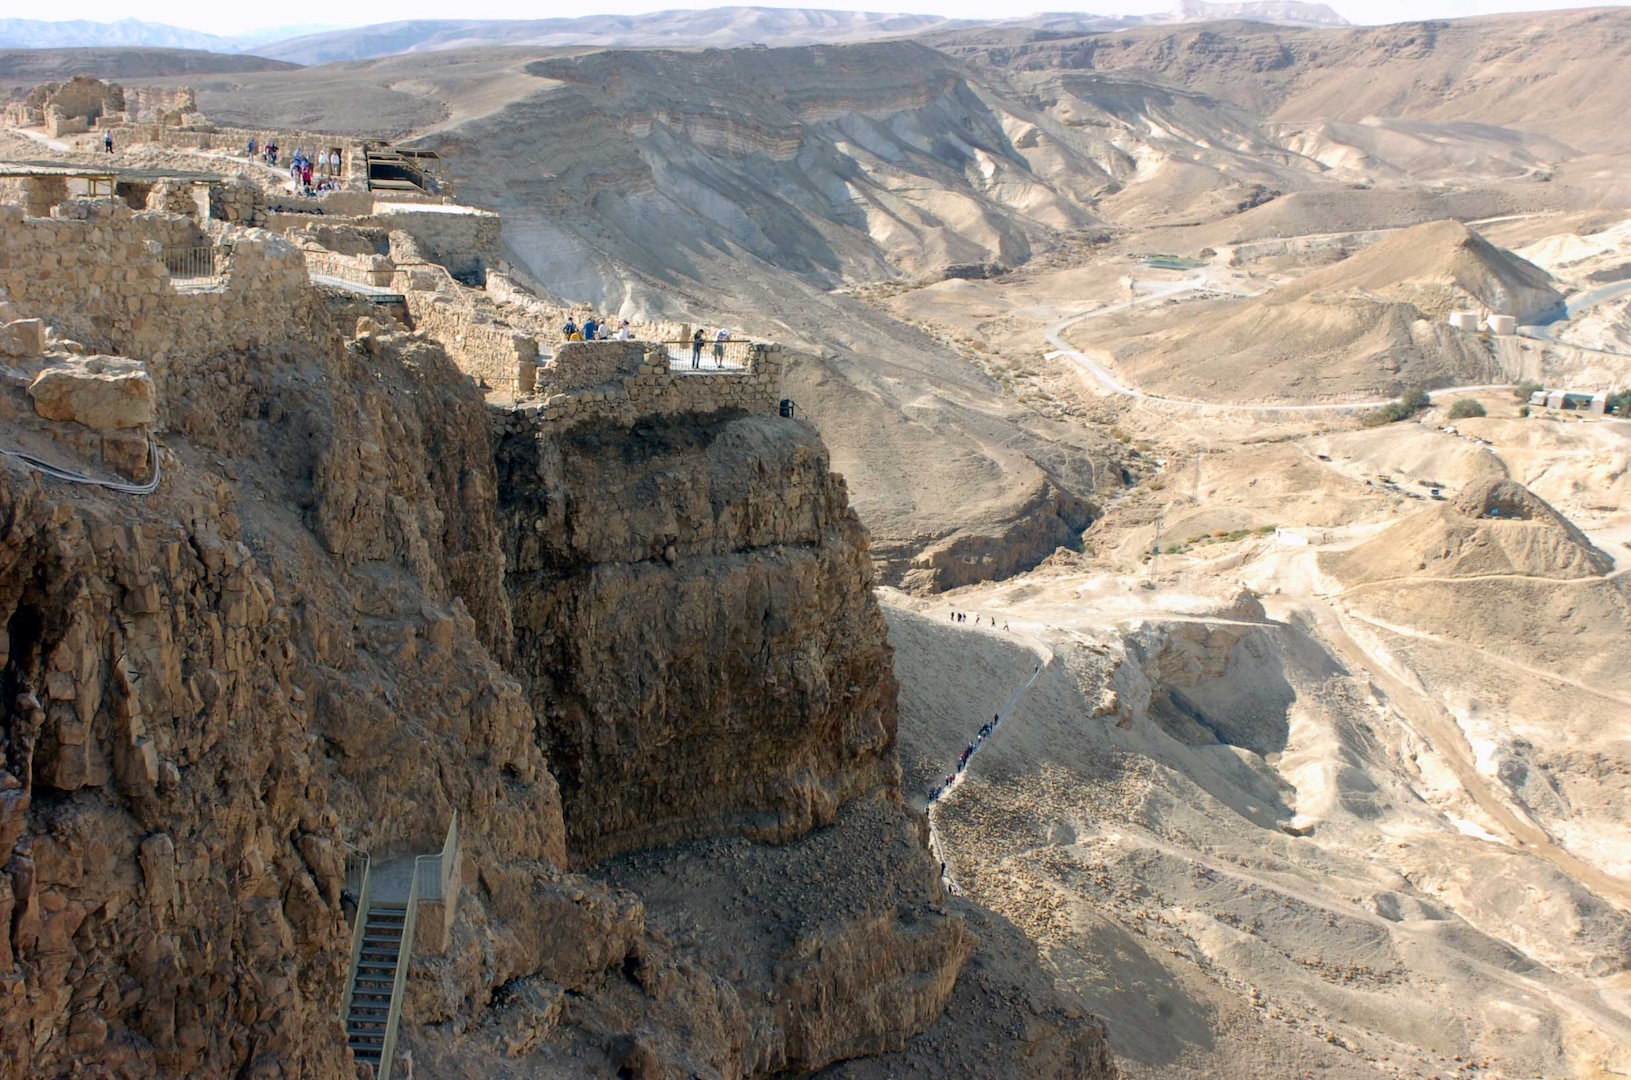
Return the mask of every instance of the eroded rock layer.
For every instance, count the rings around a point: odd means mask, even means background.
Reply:
[[[517,415],[500,434],[501,514],[517,640],[514,670],[528,683],[566,800],[572,854],[587,858],[681,838],[736,832],[765,839],[786,839],[832,819],[840,802],[862,793],[897,789],[895,689],[884,623],[870,596],[871,576],[864,534],[817,436],[806,426],[771,417],[721,414],[713,417],[643,422],[631,431],[603,428],[564,433]]]

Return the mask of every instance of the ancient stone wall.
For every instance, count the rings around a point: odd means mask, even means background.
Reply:
[[[500,249],[501,220],[497,215],[466,206],[392,201],[374,203],[371,222],[394,232],[399,231],[412,236],[425,260],[441,265],[456,278],[467,283],[481,284],[488,268],[498,264]],[[409,258],[393,251],[393,259],[400,264],[410,262]]]
[[[0,203],[9,203],[21,206],[27,216],[43,217],[49,216],[51,208],[69,198],[69,187],[67,178],[62,176],[24,176],[0,178]]]
[[[230,230],[221,239],[231,247],[220,288],[179,293],[162,258],[163,248],[196,244],[198,226],[186,218],[154,212],[132,213],[120,201],[71,199],[55,208],[51,218],[25,218],[20,207],[0,204],[0,288],[22,316],[46,316],[60,332],[93,350],[146,360],[160,389],[160,399],[173,407],[179,397],[166,391],[171,378],[186,384],[192,362],[230,350],[241,352],[265,345],[324,339],[329,332],[317,314],[318,302],[299,252],[282,239],[260,230]]]
[[[537,390],[542,403],[521,406],[526,415],[565,428],[594,423],[633,424],[642,418],[723,412],[777,413],[784,361],[779,345],[753,345],[743,370],[672,371],[665,349],[640,343],[602,342],[597,343],[567,343],[557,348],[555,360],[539,368]],[[587,373],[576,372],[577,364],[589,360]]]
[[[410,290],[404,292],[415,327],[440,342],[461,370],[489,388],[520,393],[530,393],[534,390],[538,352],[536,339],[528,333],[492,321],[490,315],[446,293]]]

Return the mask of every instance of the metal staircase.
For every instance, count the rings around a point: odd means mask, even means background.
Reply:
[[[348,1043],[357,1062],[372,1064],[376,1076],[383,1076],[387,1040],[394,1043],[394,1021],[399,1018],[400,1006],[396,1004],[398,973],[406,967],[412,939],[406,936],[409,920],[408,906],[400,902],[372,902],[363,917],[361,945],[354,968],[345,1025]]]
[[[443,848],[438,854],[402,857],[375,866],[366,852],[350,847],[346,862],[346,891],[356,898],[349,976],[341,1012],[349,1047],[358,1066],[368,1065],[375,1080],[389,1080],[394,1065],[407,975],[414,948],[420,902],[441,903],[445,919],[450,920],[456,894],[453,877],[460,860],[456,813],[452,816]]]

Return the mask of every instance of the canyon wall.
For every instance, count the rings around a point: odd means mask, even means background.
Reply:
[[[725,831],[784,840],[832,818],[840,802],[868,791],[895,791],[895,691],[884,624],[872,598],[866,537],[815,433],[798,421],[728,412],[685,418],[651,418],[626,431],[594,426],[558,432],[554,425],[514,416],[500,432],[501,516],[509,588],[517,631],[516,671],[531,687],[565,799],[571,849],[580,858]]]
[[[946,900],[918,818],[899,804],[892,655],[872,592],[867,540],[818,437],[802,422],[716,403],[708,412],[569,423],[493,408],[433,337],[380,328],[309,287],[298,252],[260,233],[236,232],[232,279],[203,295],[177,293],[147,243],[151,219],[99,203],[77,220],[0,217],[8,316],[43,316],[54,328],[18,366],[68,364],[83,341],[145,359],[159,398],[151,416],[162,480],[148,496],[59,482],[9,457],[0,466],[0,618],[4,618],[0,796],[0,975],[9,1003],[0,1023],[0,1078],[83,1074],[345,1076],[353,1069],[339,1020],[350,938],[342,896],[349,859],[436,851],[455,811],[463,846],[460,899],[445,954],[415,958],[401,1045],[485,1076],[514,1058],[533,1076],[676,1075],[760,1076],[903,1047],[942,1011],[973,941]],[[71,437],[37,444],[39,422],[0,421],[0,439],[91,473]],[[26,377],[0,381],[9,418],[30,413]],[[54,237],[61,248],[42,281],[17,272]],[[693,919],[735,912],[712,937],[698,940]]]

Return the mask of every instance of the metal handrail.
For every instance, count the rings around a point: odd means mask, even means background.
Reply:
[[[416,918],[419,898],[417,864],[416,871],[410,885],[405,912],[402,942],[398,955],[390,1004],[387,1017],[377,1080],[389,1080],[393,1064],[405,992],[405,986],[416,930]]]
[[[340,1014],[340,1019],[343,1027],[349,1017],[356,981],[355,976],[360,960],[372,887],[371,870],[371,858],[367,852],[346,843],[349,852],[346,858],[345,884],[348,888],[354,879],[358,882],[355,894],[357,907],[352,930],[352,939],[346,984]]]
[[[217,281],[224,276],[227,249],[214,245],[183,247],[166,247],[163,251],[163,262],[172,280],[193,281]]]
[[[452,815],[440,854],[418,856],[415,861],[415,878],[419,886],[419,899],[429,901],[445,901],[448,894],[448,887],[459,850],[457,823],[458,815],[456,809]],[[436,863],[436,870],[431,870],[431,863]]]

